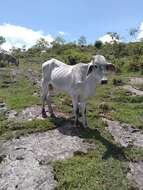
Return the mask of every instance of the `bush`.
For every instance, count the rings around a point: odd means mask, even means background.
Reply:
[[[5,62],[0,62],[0,67],[6,67],[7,65],[7,63]]]

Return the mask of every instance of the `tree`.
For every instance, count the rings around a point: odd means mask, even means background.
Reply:
[[[136,35],[138,32],[138,28],[131,28],[129,31],[129,35],[134,38],[135,41],[136,39]]]
[[[55,40],[55,41],[61,45],[63,45],[65,43],[65,39],[61,36],[57,36]]]
[[[79,39],[78,40],[78,45],[81,46],[85,46],[87,42],[86,41],[86,37],[82,35],[82,37],[81,35]]]
[[[0,48],[2,44],[6,42],[6,39],[2,36],[0,36]]]
[[[48,48],[49,44],[50,43],[43,38],[39,38],[41,39],[37,40],[36,45],[35,43],[34,48],[36,48],[40,50],[46,50]]]
[[[22,49],[22,52],[25,52],[26,50],[26,45],[23,45],[21,49]]]
[[[116,32],[107,32],[107,33],[111,38],[113,43],[117,43],[115,42],[119,41],[120,37],[118,33]]]
[[[53,42],[51,44],[54,46],[52,47],[57,47],[61,45],[64,45],[65,41],[65,39],[61,36],[57,36]]]
[[[100,49],[103,44],[101,40],[97,40],[94,45],[97,49]]]

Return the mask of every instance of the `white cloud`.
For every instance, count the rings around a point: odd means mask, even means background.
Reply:
[[[60,31],[58,31],[59,34],[63,36],[65,36],[70,35],[66,32]]]
[[[104,43],[108,42],[109,43],[113,43],[113,40],[109,34],[107,34],[103,36],[98,39]],[[120,41],[118,40],[114,39],[116,41]]]
[[[26,48],[28,48],[35,44],[38,39],[40,38],[44,38],[50,43],[55,39],[49,34],[50,35],[45,35],[44,36],[43,31],[34,31],[31,29],[24,27],[15,25],[7,24],[9,23],[5,23],[1,25],[0,26],[0,36],[1,36],[5,37],[6,41],[2,46],[3,49],[8,50],[12,48],[13,46],[16,47],[20,47],[20,48],[24,45],[26,45]]]
[[[65,35],[65,32],[61,31],[57,32],[61,35]]]
[[[143,38],[143,22],[142,22],[139,27],[139,31],[137,37],[137,41]]]

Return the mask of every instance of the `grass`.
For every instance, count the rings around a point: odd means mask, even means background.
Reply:
[[[122,170],[123,166],[121,162],[112,158],[111,157],[108,161],[106,160],[102,160],[101,156],[100,158],[100,153],[96,152],[88,154],[88,156],[80,157],[82,156],[77,156],[72,159],[62,162],[56,162],[54,165],[54,170],[56,174],[56,178],[59,183],[58,184],[57,189],[62,190],[68,189],[73,190],[102,190],[106,189],[115,190],[124,190],[128,189],[128,183]]]
[[[124,149],[124,153],[128,161],[137,162],[138,161],[142,161],[143,159],[143,148],[131,147],[127,147],[129,148]]]
[[[122,122],[128,123],[135,127],[140,128],[142,128],[143,126],[143,122],[141,118],[142,118],[143,114],[143,97],[137,96],[133,96],[125,91],[120,89],[117,89],[117,90],[113,92],[112,97],[109,99],[111,100],[110,103],[114,109],[115,111],[112,112],[111,115],[114,118],[112,119],[118,120]]]
[[[23,135],[26,135],[32,133],[38,132],[42,132],[56,128],[56,126],[52,121],[48,120],[39,120],[25,121],[21,122],[23,121],[18,122],[16,121],[9,121],[3,120],[2,122],[1,120],[0,133],[0,139],[8,139],[17,138]]]
[[[96,130],[91,130],[87,131],[81,130],[79,134],[80,137],[86,139],[96,145],[96,149],[94,151],[90,151],[85,155],[77,153],[73,158],[63,161],[57,161],[53,163],[55,178],[58,182],[57,190],[81,190],[79,189],[86,190],[101,190],[108,189],[113,190],[115,189],[120,190],[129,189],[129,184],[124,171],[124,164],[120,158],[124,159],[124,154],[121,148],[114,144],[113,140],[109,134],[105,132],[105,125],[103,124],[99,126],[96,124]],[[95,123],[101,123],[99,121]]]
[[[143,113],[142,105],[136,104],[125,104],[119,103],[121,104],[115,104],[115,107],[117,111],[112,113],[111,116],[112,114],[113,119],[118,120],[122,122],[128,123],[129,124],[133,126],[138,128],[143,129],[143,123],[142,119]]]
[[[143,149],[134,147],[122,148],[119,145],[115,144],[113,139],[109,133],[105,129],[106,126],[100,118],[101,113],[110,118],[113,119],[128,123],[136,127],[142,128],[142,121],[138,119],[143,115],[143,110],[142,97],[134,97],[123,90],[120,87],[113,85],[113,78],[109,82],[108,86],[102,86],[97,89],[97,93],[95,97],[89,102],[88,113],[88,117],[91,130],[90,132],[85,132],[81,131],[79,136],[87,140],[88,141],[96,144],[96,150],[92,151],[85,155],[81,154],[77,154],[72,158],[68,160],[64,161],[58,161],[53,163],[54,170],[55,174],[55,178],[58,182],[57,190],[76,190],[80,189],[84,190],[116,190],[124,190],[134,189],[134,187],[130,186],[128,181],[126,177],[126,169],[125,165],[124,165],[126,161],[137,161],[142,160],[143,153]],[[117,80],[121,78],[126,84],[128,80],[122,76],[117,76]]]
[[[133,125],[134,127],[141,128],[143,127],[143,123],[142,119],[143,113],[143,97],[137,96],[133,96],[124,90],[123,91],[122,86],[114,86],[113,83],[113,79],[110,79],[109,83],[108,85],[99,87],[97,90],[96,96],[89,102],[89,111],[97,116],[100,116],[102,112],[102,115],[103,113],[105,117],[115,120],[119,120],[119,121],[127,123]],[[125,81],[122,75],[121,80]],[[127,81],[126,77],[125,80],[126,81]]]
[[[90,130],[84,130],[81,128],[78,129],[79,133],[76,135],[91,143],[95,143],[96,147],[95,151],[89,151],[86,155],[79,152],[72,158],[64,161],[58,161],[53,163],[55,177],[58,182],[57,189],[60,190],[89,190],[125,190],[133,189],[126,178],[124,161],[135,161],[142,160],[143,150],[131,147],[125,148],[124,149],[115,143],[111,135],[105,130],[106,124],[101,119],[101,113],[106,117],[130,124],[138,128],[142,129],[143,123],[141,119],[143,112],[143,97],[133,96],[122,89],[121,85],[128,83],[128,77],[133,74],[127,75],[129,76],[121,75],[110,77],[109,84],[104,86],[100,86],[97,90],[96,96],[89,101],[88,112],[87,112],[90,128]],[[40,78],[39,74],[41,71],[38,64],[29,63],[29,66],[27,63],[20,66],[22,74],[18,75],[17,82],[15,83],[6,84],[8,87],[1,87],[0,92],[0,101],[5,102],[7,107],[11,109],[15,109],[18,112],[29,106],[41,103],[39,97],[32,96],[35,91],[39,93],[40,89],[36,85],[32,85],[28,78],[26,77],[29,67],[34,73],[35,77]],[[0,138],[5,139],[18,138],[22,135],[26,135],[30,133],[41,132],[53,129],[58,126],[63,125],[66,120],[67,119],[61,118],[54,120],[49,119],[45,120],[21,121],[7,121],[4,113],[0,113]],[[53,102],[60,112],[71,114],[72,113],[71,98],[64,94],[60,94],[53,98]],[[10,81],[9,69],[6,69],[0,72],[0,86],[4,85],[4,81]]]
[[[5,74],[1,75],[0,78],[0,85],[4,84],[5,78],[8,83],[8,86],[6,87],[1,87],[0,94],[0,98],[3,99],[3,100],[10,109],[14,109],[18,111],[22,110],[24,108],[35,104],[39,104],[40,102],[40,101],[39,97],[33,96],[33,94],[34,92],[39,90],[37,86],[32,86],[30,82],[25,78],[24,74],[20,74],[17,78],[15,83],[14,83],[11,81],[8,73],[10,72],[7,69],[7,73],[5,70]]]

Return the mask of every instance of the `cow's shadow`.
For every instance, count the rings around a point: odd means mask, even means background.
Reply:
[[[78,127],[74,127],[73,122],[74,124],[74,122],[73,118],[70,118],[66,119],[63,117],[59,117],[57,118],[52,119],[52,123],[53,121],[59,131],[59,132],[65,135],[72,136],[77,136],[86,140],[91,142],[92,141],[93,143],[97,141],[101,142],[106,148],[106,150],[102,156],[102,159],[107,159],[111,157],[112,157],[116,159],[124,161],[127,160],[125,155],[124,152],[124,148],[117,145],[113,143],[101,134],[100,130],[98,128],[94,129],[88,128],[83,128],[82,124],[80,122]]]

